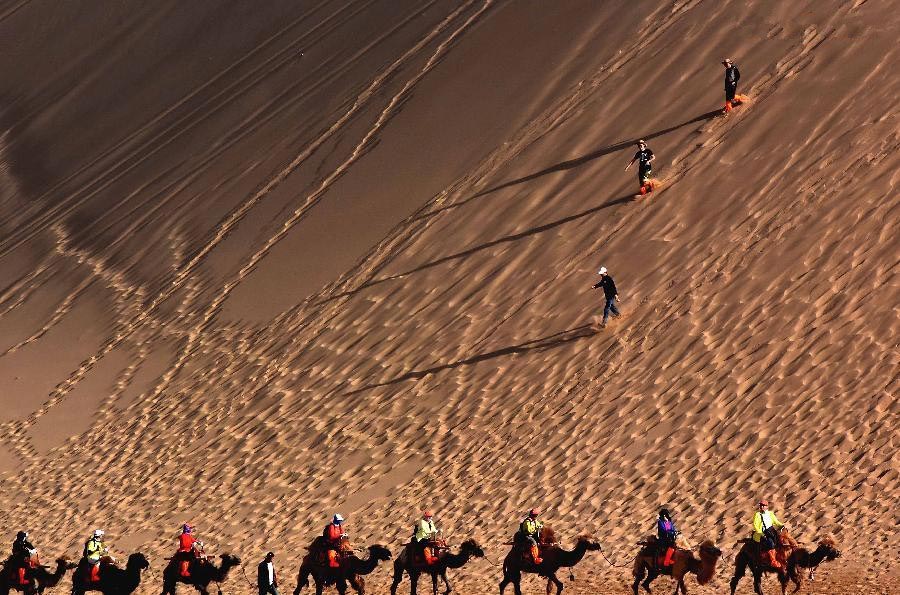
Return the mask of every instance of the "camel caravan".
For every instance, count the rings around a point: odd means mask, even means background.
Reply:
[[[44,566],[25,532],[19,532],[0,573],[0,595],[8,595],[10,590],[33,595],[58,585],[68,571],[73,571],[71,595],[97,591],[105,595],[130,595],[140,586],[143,571],[151,566],[144,553],[131,553],[122,567],[111,557],[102,530],[95,530],[85,544],[81,560],[77,565],[62,557],[52,567]],[[804,569],[811,575],[821,563],[832,561],[841,556],[833,537],[820,538],[812,552],[794,540],[763,499],[754,515],[752,536],[738,542],[730,591],[732,595],[749,569],[755,593],[763,595],[762,580],[765,574],[775,574],[784,595],[791,582],[796,593],[802,586]],[[343,516],[336,513],[302,558],[293,595],[298,595],[312,583],[317,595],[332,587],[343,595],[349,588],[361,595],[366,593],[365,578],[393,556],[385,545],[372,544],[361,558],[348,539]],[[556,575],[560,570],[576,566],[588,552],[602,552],[601,544],[589,535],[579,536],[572,550],[562,547],[552,529],[540,520],[540,510],[531,509],[512,538],[502,565],[501,595],[512,585],[515,595],[521,595],[522,574],[531,574],[546,579],[546,594],[563,592],[564,584]],[[676,595],[687,592],[685,577],[692,573],[700,586],[711,582],[723,551],[708,539],[693,549],[685,544],[667,509],[661,509],[656,520],[656,534],[638,541],[639,550],[633,562],[633,595],[638,595],[640,587],[651,594],[651,583],[661,575],[673,577]],[[416,595],[421,575],[431,578],[432,594],[437,595],[441,581],[446,595],[453,591],[447,573],[485,555],[483,548],[471,537],[454,548],[444,539],[429,510],[416,523],[412,536],[393,561],[393,578],[389,593],[395,595],[406,576],[411,595]],[[218,595],[231,570],[242,564],[238,556],[220,555],[218,563],[208,558],[192,524],[184,523],[178,541],[178,548],[163,570],[161,595],[175,595],[179,584],[193,587],[200,595],[209,595],[210,584],[215,583]],[[270,551],[258,566],[257,585],[260,595],[280,595],[273,561],[275,554]]]

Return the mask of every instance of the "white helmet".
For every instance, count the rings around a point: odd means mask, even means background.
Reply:
[[[344,518],[339,514],[335,514],[333,517],[332,522],[334,524],[340,524],[344,522]]]
[[[95,529],[93,532],[93,537],[96,538],[102,538],[104,535],[104,531],[101,529]]]
[[[607,273],[607,269],[605,266],[601,266],[601,267],[598,272],[599,275],[604,275]]]

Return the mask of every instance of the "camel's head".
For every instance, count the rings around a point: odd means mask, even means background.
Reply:
[[[220,557],[223,567],[233,567],[238,566],[242,563],[239,557],[228,554],[222,554],[218,557]]]
[[[599,541],[596,541],[593,537],[586,535],[582,535],[578,537],[577,541],[579,544],[583,544],[587,551],[599,551],[603,549]]]
[[[485,555],[484,551],[478,544],[474,539],[468,539],[461,544],[461,552],[468,555],[475,557],[484,557]]]
[[[706,539],[699,546],[699,551],[701,558],[706,558],[712,560],[716,560],[722,555],[722,551],[710,540]]]
[[[141,572],[149,568],[150,564],[148,560],[144,554],[138,552],[130,555],[127,561],[126,568],[132,569],[136,569]]]
[[[77,567],[77,564],[73,562],[66,556],[62,556],[58,558],[57,557],[56,562],[57,566],[65,570],[71,570]]]
[[[379,561],[383,561],[390,560],[392,557],[390,550],[386,547],[382,545],[378,544],[368,546],[369,553],[372,558]]]
[[[826,561],[832,561],[841,556],[841,552],[837,548],[836,540],[832,536],[828,535],[823,537],[818,540],[818,548],[824,553]]]

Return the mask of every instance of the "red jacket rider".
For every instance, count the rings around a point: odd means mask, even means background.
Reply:
[[[180,560],[180,575],[183,577],[190,577],[189,568],[191,560],[195,557],[195,545],[198,541],[193,534],[194,527],[187,523],[182,526],[182,532],[179,538],[179,547],[177,556]]]
[[[346,535],[343,525],[344,519],[340,514],[335,514],[331,523],[328,524],[323,531],[323,536],[326,546],[329,566],[336,569],[340,566],[338,558],[338,552],[341,546],[341,541]]]

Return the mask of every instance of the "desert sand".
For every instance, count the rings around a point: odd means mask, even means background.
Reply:
[[[421,509],[432,508],[451,543],[475,536],[488,555],[449,575],[460,595],[496,593],[506,542],[529,507],[538,505],[569,547],[582,532],[599,538],[610,561],[593,552],[577,567],[564,593],[630,593],[630,561],[661,505],[668,505],[691,545],[709,537],[725,551],[711,585],[686,584],[692,593],[726,593],[738,540],[748,534],[754,502],[764,496],[802,543],[832,533],[844,556],[822,567],[803,593],[900,593],[898,307],[900,19],[894,2],[427,0],[280,2],[65,2],[9,0],[0,9],[0,511],[2,537],[27,528],[45,558],[76,556],[92,528],[103,527],[118,558],[140,549],[153,563],[137,593],[154,593],[182,521],[193,521],[211,554],[238,553],[249,577],[266,550],[276,550],[282,593],[292,591],[303,550],[335,511],[345,515],[354,544],[383,543],[398,553]],[[648,139],[661,189],[638,200],[634,169],[623,172],[638,138]],[[603,264],[619,286],[623,316],[600,330],[601,294],[590,288]],[[723,118],[722,57],[736,60],[749,101]],[[369,593],[387,593],[390,565],[368,576]],[[238,572],[222,586],[226,594],[253,591]],[[532,576],[522,583],[527,593],[544,593],[544,583]],[[675,588],[662,577],[656,591]]]

